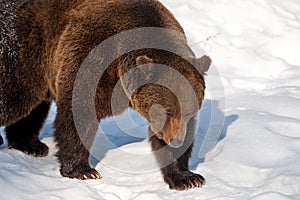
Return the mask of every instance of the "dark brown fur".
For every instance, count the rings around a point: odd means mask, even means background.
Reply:
[[[98,127],[98,124],[87,124],[83,126],[88,135],[84,145],[76,130],[72,110],[72,95],[74,83],[80,66],[82,62],[91,50],[107,38],[123,31],[141,27],[159,27],[177,31],[183,33],[181,26],[167,9],[160,2],[153,0],[132,0],[128,1],[118,0],[15,0],[13,6],[13,18],[14,26],[9,27],[15,31],[18,44],[10,42],[12,51],[16,53],[13,58],[14,63],[9,60],[10,50],[5,48],[0,57],[0,125],[5,125],[9,146],[35,156],[46,156],[49,148],[38,140],[38,133],[47,115],[51,101],[55,100],[57,104],[57,115],[55,121],[55,137],[59,150],[57,155],[61,164],[61,174],[66,177],[82,179],[99,178],[99,173],[90,167],[88,162],[89,150]],[[113,115],[111,107],[111,96],[114,88],[119,79],[124,73],[140,64],[151,62],[167,65],[180,72],[190,83],[194,89],[199,102],[197,109],[189,116],[187,132],[183,146],[179,148],[168,147],[159,154],[154,152],[161,167],[164,179],[172,189],[182,190],[200,186],[204,183],[204,177],[188,171],[188,160],[191,154],[194,129],[194,121],[193,117],[201,106],[204,95],[205,84],[202,76],[190,63],[178,56],[166,51],[151,49],[144,49],[131,52],[120,57],[106,70],[97,87],[96,100],[96,113],[99,121],[105,117]],[[151,146],[154,151],[166,146],[175,135],[168,130],[175,129],[172,124],[180,123],[179,105],[168,89],[156,85],[150,84],[136,91],[128,101],[130,105],[145,117],[154,127],[149,115],[149,109],[153,103],[162,105],[170,112],[168,118],[172,123],[167,122],[160,138],[149,130]],[[200,68],[207,70],[211,61],[205,56],[203,60],[205,64],[196,59],[186,42],[180,46],[176,45],[177,38],[170,38],[170,43],[176,48],[180,48],[187,53]],[[126,107],[121,107],[115,114],[123,112]],[[180,153],[184,149],[189,149],[181,156],[175,156]],[[159,77],[162,78],[168,74],[162,73]],[[88,109],[91,105],[80,105]],[[82,113],[83,118],[90,115]],[[119,94],[125,96],[124,90]],[[2,7],[5,1],[0,0]],[[164,166],[167,161],[170,165]]]

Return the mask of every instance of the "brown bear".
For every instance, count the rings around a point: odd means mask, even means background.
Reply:
[[[159,1],[153,0],[67,0],[14,0],[8,1],[0,0],[0,125],[5,127],[9,148],[13,148],[34,156],[46,156],[49,148],[39,140],[38,135],[47,115],[52,101],[56,101],[57,107],[57,113],[54,126],[55,130],[54,136],[58,147],[57,156],[61,165],[60,171],[62,176],[80,179],[91,179],[100,178],[100,174],[89,166],[89,152],[100,121],[106,117],[122,113],[127,107],[131,107],[137,111],[149,121],[149,136],[152,148],[160,167],[165,181],[171,189],[182,190],[203,186],[204,178],[200,175],[192,173],[188,168],[188,162],[193,145],[195,121],[194,117],[201,106],[204,95],[205,85],[202,73],[208,70],[211,61],[207,56],[197,59],[189,47],[185,38],[178,38],[171,34],[162,34],[157,37],[169,46],[182,52],[188,59],[165,50],[153,48],[148,48],[133,50],[124,54],[116,59],[104,70],[103,60],[115,52],[119,52],[132,42],[144,42],[147,38],[135,38],[135,41],[125,40],[116,41],[117,46],[111,46],[109,53],[93,54],[96,65],[95,75],[99,69],[104,71],[99,79],[94,97],[91,87],[84,81],[89,81],[91,74],[87,73],[78,85],[83,95],[73,95],[76,79],[81,66],[85,59],[94,48],[106,39],[122,32],[138,28],[153,27],[171,30],[184,34],[183,29],[174,17]],[[182,82],[169,75],[169,71],[160,69],[158,65],[168,66],[182,75],[193,89],[196,99],[192,98]],[[123,89],[119,93],[116,101],[127,101],[127,106],[112,107],[111,101],[114,89],[121,79]],[[180,97],[176,96],[170,88],[160,85],[155,82],[161,80],[172,83]],[[79,128],[75,125],[74,107],[79,108],[82,119]],[[96,113],[97,123],[91,122],[90,117],[94,109]],[[137,71],[126,77],[126,73],[133,69]],[[92,96],[94,100],[81,100]]]

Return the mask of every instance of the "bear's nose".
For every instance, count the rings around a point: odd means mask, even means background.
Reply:
[[[179,140],[175,138],[170,140],[170,145],[171,147],[178,148],[182,146],[183,145],[183,141]]]

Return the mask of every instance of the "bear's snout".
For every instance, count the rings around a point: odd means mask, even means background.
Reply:
[[[175,138],[173,139],[171,139],[170,142],[169,146],[176,148],[178,148],[182,146],[183,145],[183,141]]]

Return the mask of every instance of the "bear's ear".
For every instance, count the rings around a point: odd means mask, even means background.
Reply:
[[[193,59],[192,63],[194,66],[195,67],[203,74],[208,71],[212,61],[211,61],[210,57],[209,57],[205,55],[202,57],[197,59]]]
[[[137,67],[142,74],[143,79],[149,81],[153,78],[154,72],[154,63],[153,59],[150,58],[145,55],[144,55],[136,58],[136,61]]]

